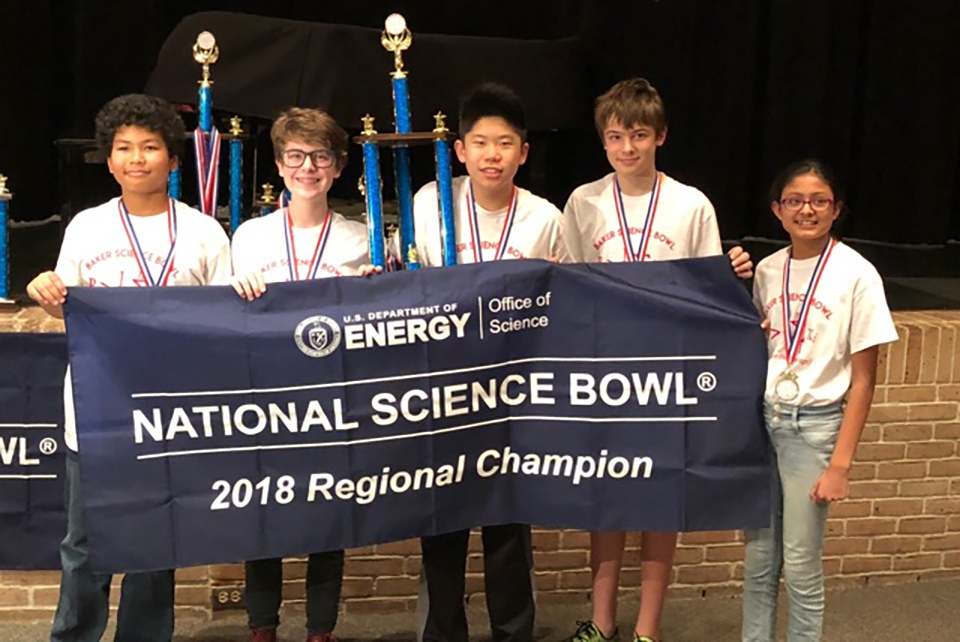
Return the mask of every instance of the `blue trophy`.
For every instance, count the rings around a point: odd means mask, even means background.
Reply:
[[[9,266],[8,205],[13,196],[6,187],[7,177],[0,174],[0,309],[12,308],[16,306],[9,296]]]
[[[456,264],[456,247],[453,217],[452,178],[449,139],[451,135],[443,123],[443,114],[436,114],[437,126],[432,132],[412,132],[406,71],[403,67],[402,52],[411,46],[412,36],[401,14],[391,14],[386,20],[381,42],[385,49],[393,53],[395,70],[391,73],[395,128],[395,133],[380,134],[373,128],[373,118],[368,115],[363,118],[364,130],[354,140],[363,146],[365,194],[371,259],[374,265],[385,267],[385,243],[383,227],[383,207],[379,161],[379,145],[387,146],[393,150],[399,216],[400,258],[407,269],[419,269],[413,218],[413,198],[410,173],[409,146],[433,143],[439,197],[442,237],[443,265]]]
[[[219,60],[220,50],[213,33],[204,30],[198,36],[193,48],[193,59],[202,66],[202,78],[199,82],[198,101],[198,126],[192,134],[199,195],[199,209],[210,216],[216,216],[217,201],[219,189],[219,173],[221,140],[228,140],[230,149],[229,186],[230,231],[231,235],[242,222],[242,160],[244,136],[239,116],[230,119],[230,133],[222,137],[214,123],[210,66]],[[170,174],[169,193],[172,198],[179,199],[181,191],[181,166]]]

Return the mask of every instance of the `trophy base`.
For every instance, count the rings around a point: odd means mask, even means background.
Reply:
[[[390,147],[398,147],[433,144],[435,140],[450,139],[457,137],[455,133],[447,131],[448,132],[422,132],[404,133],[362,134],[353,138],[354,142],[360,144],[371,142],[381,146]]]
[[[0,298],[0,313],[10,313],[18,311],[20,308],[20,304],[13,300],[12,299]]]

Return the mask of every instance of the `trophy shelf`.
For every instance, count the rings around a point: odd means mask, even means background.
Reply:
[[[387,147],[398,147],[424,145],[432,144],[438,140],[449,140],[455,138],[455,133],[447,131],[443,132],[423,132],[401,133],[384,133],[362,134],[354,137],[353,142],[360,144],[368,143],[372,142],[380,146]]]

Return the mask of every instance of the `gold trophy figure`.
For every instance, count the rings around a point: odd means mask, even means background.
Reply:
[[[242,129],[242,119],[238,116],[234,116],[229,119],[230,125],[230,134],[236,137],[241,135],[244,133]]]
[[[392,74],[394,78],[401,78],[407,76],[403,69],[402,52],[410,47],[412,40],[412,34],[407,27],[405,19],[402,15],[395,13],[388,16],[385,22],[385,28],[382,33],[381,42],[383,46],[386,50],[394,53],[394,59],[395,69]]]
[[[210,31],[203,31],[198,36],[193,48],[193,53],[195,61],[203,65],[203,77],[200,83],[203,86],[208,87],[212,82],[210,79],[210,65],[216,62],[219,57],[219,49],[216,43],[216,39]]]

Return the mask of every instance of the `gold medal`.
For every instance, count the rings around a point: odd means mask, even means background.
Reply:
[[[797,374],[788,370],[796,362],[806,333],[807,323],[817,287],[830,256],[837,242],[831,237],[822,249],[804,295],[797,320],[792,323],[790,308],[790,268],[793,252],[792,247],[788,249],[783,268],[782,291],[781,297],[782,307],[782,323],[787,370],[778,377],[774,386],[774,391],[779,401],[790,402],[798,398],[800,394],[800,387]]]
[[[792,372],[786,371],[779,376],[775,384],[775,392],[778,398],[784,402],[789,402],[794,400],[799,396],[800,388],[798,381],[798,376]]]

